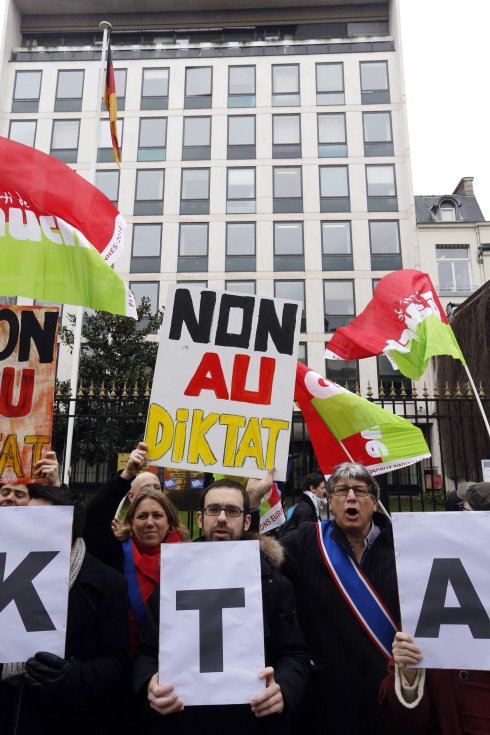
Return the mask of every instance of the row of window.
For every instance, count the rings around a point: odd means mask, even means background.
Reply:
[[[273,222],[273,266],[275,271],[305,271],[303,222],[277,222]],[[226,243],[225,272],[250,272],[256,270],[256,226],[254,222],[235,222],[226,224]],[[322,271],[354,270],[350,221],[321,222],[322,244]],[[208,272],[209,223],[180,223],[177,272]],[[394,270],[402,267],[398,221],[371,220],[369,226],[372,270]],[[161,259],[163,224],[133,224],[133,230],[130,272],[161,272]]]
[[[316,63],[316,101],[318,105],[342,105],[346,103],[343,62]],[[390,102],[387,61],[360,61],[361,104],[384,104]],[[272,106],[300,106],[300,64],[273,64],[271,69],[272,79]],[[212,107],[213,81],[213,67],[200,66],[185,68],[184,109],[200,109]],[[256,107],[256,66],[240,66],[228,66],[228,107]],[[140,109],[168,109],[170,68],[148,68],[142,70]],[[54,111],[81,111],[85,73],[83,69],[58,70]],[[43,71],[20,71],[16,72],[12,107],[12,112],[38,112]],[[118,110],[125,109],[127,69],[115,69],[115,79]]]

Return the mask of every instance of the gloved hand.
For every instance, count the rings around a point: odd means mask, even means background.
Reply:
[[[28,659],[26,663],[26,668],[25,681],[29,686],[42,688],[49,691],[58,691],[64,687],[70,675],[70,665],[68,661],[56,655],[49,652],[37,652],[35,656]]]

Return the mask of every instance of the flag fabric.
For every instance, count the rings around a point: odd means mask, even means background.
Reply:
[[[315,453],[322,472],[327,476],[331,475],[334,466],[343,462],[354,462],[364,464],[374,476],[404,467],[431,456],[421,430],[407,420],[384,409],[350,392],[298,362],[296,376],[295,399],[304,417]]]
[[[464,358],[433,285],[428,275],[416,270],[401,270],[390,273],[381,280],[375,289],[373,298],[364,310],[346,326],[338,329],[327,345],[325,358],[352,360],[384,354],[393,362],[403,374],[415,381],[426,371],[430,357],[437,355],[449,355],[465,364]]]
[[[0,137],[0,292],[6,296],[24,296],[51,302],[83,306],[137,318],[134,297],[120,277],[110,266],[123,249],[126,223],[118,211],[102,192],[60,161],[28,146]]]
[[[284,524],[286,520],[281,501],[280,483],[274,482],[270,491],[264,497],[261,502],[260,509],[260,515],[259,530],[261,534],[279,527]]]
[[[116,163],[120,165],[121,156],[118,138],[117,123],[117,107],[115,79],[111,48],[109,40],[108,45],[106,67],[106,77],[104,95],[104,102],[109,115],[109,123],[113,150]]]

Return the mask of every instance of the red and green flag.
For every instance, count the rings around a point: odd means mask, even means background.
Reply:
[[[381,474],[407,466],[429,457],[430,453],[421,430],[407,420],[352,393],[298,362],[295,389],[295,399],[304,417],[317,460],[323,473],[330,476],[334,466],[343,462],[354,462],[364,464],[372,474]]]
[[[113,150],[116,163],[120,165],[121,156],[118,138],[117,125],[117,104],[115,79],[110,42],[108,44],[106,68],[106,75],[104,95],[104,103],[109,114],[109,123]]]
[[[126,223],[118,211],[102,192],[60,161],[28,146],[0,137],[0,293],[6,296],[24,296],[51,302],[83,306],[137,318],[133,295],[116,272],[110,267],[123,248]]]
[[[281,501],[281,494],[278,483],[274,482],[270,491],[263,497],[260,507],[260,521],[259,530],[261,534],[279,527],[284,524],[286,520]]]
[[[397,366],[401,373],[413,380],[420,378],[427,368],[429,360],[434,355],[449,355],[465,364],[465,360],[434,287],[428,275],[416,270],[401,270],[390,273],[381,280],[375,289],[373,297],[365,309],[346,326],[338,329],[328,344],[325,356],[329,359],[354,360],[384,354]]]

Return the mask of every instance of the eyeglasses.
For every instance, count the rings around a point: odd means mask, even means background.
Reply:
[[[358,485],[360,486],[337,486],[331,489],[332,494],[338,497],[346,497],[351,490],[353,491],[356,497],[366,497],[371,494],[371,490],[366,486]]]
[[[236,518],[243,514],[245,511],[236,506],[230,505],[226,505],[210,504],[203,509],[205,514],[208,516],[219,516],[222,510],[227,517]]]

